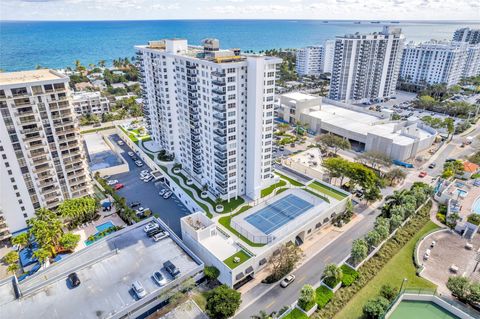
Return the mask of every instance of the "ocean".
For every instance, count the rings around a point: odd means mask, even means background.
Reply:
[[[437,22],[402,21],[398,23],[386,22],[372,23],[364,20],[359,24],[352,21],[292,20],[159,20],[155,21],[76,21],[60,22],[56,21],[38,22],[28,22],[0,21],[0,70],[11,71],[33,69],[38,65],[51,68],[62,68],[74,65],[74,60],[80,60],[83,65],[95,64],[104,59],[109,64],[118,57],[133,57],[135,44],[145,44],[149,41],[169,37],[179,37],[188,39],[190,44],[199,44],[202,39],[208,37],[218,38],[222,48],[238,47],[244,50],[252,50],[256,51],[274,48],[298,48],[309,45],[320,44],[327,39],[348,33],[380,31],[383,25],[393,25],[401,27],[408,41],[423,41],[433,39],[451,39],[453,33],[457,28],[464,27],[480,28],[480,21]]]

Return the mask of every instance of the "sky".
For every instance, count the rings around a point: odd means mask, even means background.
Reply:
[[[475,0],[0,0],[0,20],[102,20],[185,19],[335,19],[360,20],[480,20],[480,0]]]

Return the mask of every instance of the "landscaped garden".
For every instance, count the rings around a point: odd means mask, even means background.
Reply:
[[[348,196],[342,192],[339,191],[317,181],[315,181],[311,183],[307,186],[318,191],[328,196],[338,200],[343,200],[343,199]]]
[[[279,176],[282,179],[288,181],[291,185],[300,187],[305,185],[289,177],[277,172],[274,173]]]
[[[273,184],[266,188],[262,190],[261,191],[261,196],[262,198],[267,196],[271,194],[275,189],[282,187],[286,185],[286,183],[284,180],[280,180],[280,181],[274,184]]]
[[[245,251],[241,250],[238,251],[238,252],[224,260],[223,262],[231,269],[233,269],[235,268],[247,260],[251,258]],[[237,263],[236,261],[237,259]]]

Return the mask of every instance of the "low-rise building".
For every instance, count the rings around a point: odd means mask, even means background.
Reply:
[[[14,318],[19,319],[42,318],[58,319],[69,318],[136,318],[165,302],[170,292],[174,292],[182,283],[191,278],[198,281],[203,275],[203,262],[160,220],[153,217],[113,233],[45,269],[39,271],[34,275],[20,282],[14,276],[0,283],[0,318]],[[146,234],[143,228],[154,220],[169,236],[156,242]],[[145,291],[145,296],[139,298],[131,287],[134,282],[139,282]],[[75,288],[70,285],[68,277],[72,272],[76,272],[81,284]],[[163,265],[169,260],[180,272],[173,277]],[[155,272],[160,272],[163,278],[159,284],[151,278]]]
[[[72,103],[74,107],[76,114],[80,116],[84,116],[89,114],[93,115],[94,114],[100,116],[105,113],[110,112],[110,105],[109,101],[107,97],[102,96],[100,92],[87,92],[77,92],[72,94]]]
[[[344,212],[351,195],[340,189],[319,181],[314,181],[321,188],[325,188],[335,193],[334,197],[314,191],[308,192],[299,188],[293,189],[288,189],[277,195],[269,198],[236,216],[231,219],[230,225],[237,233],[242,235],[242,239],[224,228],[221,224],[210,219],[202,213],[198,212],[181,219],[182,238],[186,245],[208,265],[212,265],[220,270],[219,281],[231,287],[237,288],[254,278],[258,272],[266,267],[271,256],[277,254],[281,247],[289,242],[301,247],[305,240],[323,227],[329,224],[333,218]]]
[[[278,116],[288,123],[294,123],[298,121],[309,124],[309,129],[319,133],[331,133],[348,139],[352,145],[352,148],[358,151],[375,151],[383,153],[392,159],[403,160],[414,158],[417,153],[430,147],[436,138],[437,132],[417,119],[413,119],[405,121],[390,121],[391,110],[372,111],[364,107],[347,104],[320,97],[294,92],[280,96],[278,110]]]

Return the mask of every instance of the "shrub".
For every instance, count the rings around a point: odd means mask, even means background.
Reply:
[[[18,262],[19,260],[19,255],[17,251],[9,251],[2,259],[2,260],[6,265],[10,265]]]
[[[205,276],[210,280],[214,280],[218,278],[220,274],[220,272],[216,267],[212,266],[205,266],[204,271]]]
[[[394,300],[398,293],[398,290],[390,285],[388,284],[382,286],[380,291],[380,295],[390,301],[390,302]]]
[[[470,214],[467,218],[467,221],[472,224],[477,225],[477,226],[480,225],[480,214],[472,213],[474,214]]]
[[[323,308],[332,298],[334,294],[331,290],[326,287],[323,285],[316,289],[316,301],[318,305],[319,308]]]
[[[439,212],[436,215],[436,219],[443,224],[447,223],[446,222],[446,216],[443,214]]]
[[[457,298],[462,301],[467,301],[469,296],[470,290],[470,282],[468,278],[461,276],[454,276],[449,278],[446,286],[452,293]]]
[[[239,307],[241,302],[241,294],[225,285],[222,285],[206,293],[206,314],[212,318],[216,318],[221,319],[232,317],[235,313]]]
[[[342,286],[346,287],[349,286],[358,278],[359,274],[356,270],[345,264],[340,267],[342,269],[343,275],[342,282]]]
[[[368,245],[365,240],[361,239],[356,239],[358,240],[353,241],[351,252],[351,257],[354,263],[357,264],[367,257],[368,251]]]
[[[315,292],[314,288],[310,285],[307,284],[302,287],[298,301],[298,306],[302,308],[303,310],[307,311],[311,309],[314,306],[315,302]]]
[[[390,303],[387,299],[381,296],[377,296],[377,297],[369,299],[363,308],[363,312],[366,318],[372,319],[383,318],[383,316],[388,308]]]

